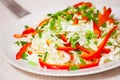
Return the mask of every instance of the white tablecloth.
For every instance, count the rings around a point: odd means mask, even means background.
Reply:
[[[39,75],[34,74],[26,72],[16,68],[9,64],[5,58],[4,58],[2,54],[5,54],[0,51],[0,80],[119,80],[120,78],[120,67],[107,71],[100,73],[84,76],[72,77],[55,77]],[[14,0],[26,9],[32,13],[40,11],[43,9],[48,9],[54,7],[61,6],[63,6],[58,3],[63,3],[63,5],[67,5],[67,2],[69,1],[70,4],[76,3],[82,0],[43,0],[44,1],[40,0]],[[7,26],[10,23],[12,23],[19,19],[10,11],[0,3],[0,30],[3,27]],[[93,1],[93,3],[97,5],[97,4],[101,4],[105,5],[106,4],[110,6],[120,7],[120,0],[85,0],[88,1]],[[50,5],[50,4],[54,2],[54,5]]]

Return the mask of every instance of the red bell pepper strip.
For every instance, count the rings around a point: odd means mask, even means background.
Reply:
[[[102,18],[98,18],[98,26],[101,26],[102,25],[108,20],[111,13],[112,12],[111,8],[108,8],[105,13],[100,17]]]
[[[31,44],[32,43],[26,43],[19,51],[16,56],[16,59],[21,59],[22,57],[22,56],[27,49]]]
[[[82,17],[82,20],[88,21],[88,17],[87,16],[83,16],[85,17]]]
[[[68,40],[64,34],[60,34],[61,39],[65,42],[67,42],[67,40]]]
[[[92,62],[88,64],[84,64],[72,65],[68,64],[64,65],[52,64],[47,63],[45,62],[41,59],[39,59],[39,63],[42,68],[45,68],[55,70],[70,70],[70,67],[73,66],[77,66],[81,69],[85,68],[89,68],[94,67],[99,65],[99,63],[100,59],[98,58],[96,59]]]
[[[70,60],[73,60],[74,58],[74,56],[69,52],[71,51],[64,51],[70,56]]]
[[[18,38],[27,37],[27,35],[25,34],[21,35],[23,34],[14,34],[14,38]]]
[[[59,46],[58,45],[57,50],[65,51],[69,51],[74,50],[74,48],[70,46],[65,47],[67,46]]]
[[[99,46],[97,51],[95,52],[93,52],[89,54],[83,55],[81,53],[81,57],[87,60],[90,60],[99,56],[107,43],[113,31],[119,27],[115,26],[108,32],[108,33],[103,40]]]
[[[69,51],[73,50],[75,49],[70,46],[64,46],[66,47],[62,46],[58,46],[57,50],[65,51],[70,57],[71,60],[73,60],[73,56]]]
[[[106,10],[106,6],[103,7],[103,12],[105,13],[107,9]]]
[[[94,21],[93,23],[94,33],[98,35],[97,37],[99,38],[101,36],[101,32],[98,26]]]
[[[70,46],[71,46],[71,45],[70,41],[69,43],[65,43],[64,46],[67,46],[65,47]]]
[[[111,49],[107,48],[103,48],[102,53],[104,53],[109,54],[107,53],[111,52]]]
[[[73,25],[77,25],[79,22],[80,21],[76,18],[74,18],[73,21]]]
[[[109,18],[108,20],[110,23],[114,23],[115,22],[113,18]]]
[[[34,53],[32,51],[28,51],[29,56],[30,55]]]
[[[80,2],[74,5],[72,5],[76,8],[84,4],[86,2]]]
[[[74,5],[72,5],[76,8],[82,5],[84,5],[88,7],[91,7],[92,5],[92,3],[88,2],[80,2],[78,3]]]
[[[88,2],[87,2],[84,4],[88,7],[92,7],[92,3]]]
[[[44,25],[48,22],[50,18],[47,18],[45,19],[38,24],[38,27],[42,27]]]
[[[100,58],[96,58],[94,61],[94,62],[88,64],[82,65],[84,64],[79,65],[80,69],[87,68],[89,68],[94,67],[99,65]]]
[[[68,70],[69,69],[69,65],[63,65],[51,64],[45,62],[41,59],[39,59],[39,63],[42,68],[45,68],[55,70]]]
[[[88,54],[92,53],[85,48],[77,44],[76,47],[78,49]]]
[[[29,33],[30,35],[32,33],[34,36],[37,32],[37,31],[30,27],[30,28],[25,29],[22,33],[23,34],[14,34],[14,37],[17,38],[27,37]]]
[[[33,28],[29,27],[30,28],[25,29],[22,34],[29,34],[34,32],[35,30]]]

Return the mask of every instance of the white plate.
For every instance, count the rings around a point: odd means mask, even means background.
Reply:
[[[14,41],[13,34],[15,33],[19,33],[24,29],[24,25],[34,26],[38,24],[45,16],[47,13],[54,12],[54,11],[66,8],[67,7],[62,6],[62,7],[51,9],[53,10],[45,10],[40,12],[36,14],[32,14],[25,17],[17,21],[15,24],[4,27],[3,26],[1,30],[0,28],[0,48],[9,62],[16,67],[25,71],[27,71],[33,73],[42,75],[57,76],[79,76],[84,75],[93,74],[109,70],[117,67],[120,66],[120,61],[112,62],[108,63],[104,65],[91,68],[78,70],[74,71],[60,71],[44,70],[39,68],[41,67],[32,67],[28,65],[25,64],[28,64],[24,61],[20,60],[16,61],[15,54],[16,56],[16,51],[14,50],[12,46],[13,46],[15,39]],[[118,19],[120,18],[119,11],[120,13],[120,9],[118,8],[112,7],[113,11],[112,13],[114,13],[116,18]],[[100,7],[102,8],[101,5]]]

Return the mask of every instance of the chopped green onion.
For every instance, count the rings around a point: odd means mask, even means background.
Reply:
[[[110,46],[114,45],[111,43],[113,42],[111,42],[106,43]]]
[[[50,29],[53,30],[54,30],[55,26],[55,19],[53,19],[50,23]]]
[[[107,24],[105,23],[101,26],[104,28],[108,27],[107,26]]]
[[[32,61],[28,61],[29,64],[33,66],[38,66],[38,64],[37,63]]]
[[[24,26],[26,29],[30,27],[27,25]]]
[[[85,36],[87,40],[89,40],[96,37],[96,36],[93,31],[89,30],[87,31]]]
[[[38,34],[39,38],[42,38],[42,33],[39,29],[38,31]]]
[[[80,50],[76,50],[77,53],[80,54],[83,52]]]
[[[114,30],[111,35],[112,37],[116,32],[116,30]]]
[[[20,45],[19,41],[16,41],[15,44],[19,46]]]
[[[67,8],[62,11],[66,12],[72,8],[69,6]]]
[[[79,68],[80,67],[76,65],[72,65],[71,67],[70,65],[70,70],[78,70]]]
[[[73,18],[74,15],[73,14],[69,14],[65,16],[66,20],[69,21]]]
[[[22,46],[26,44],[28,42],[24,41],[20,41],[20,43]]]
[[[70,39],[70,41],[73,48],[77,47],[76,46],[76,44],[77,40],[81,37],[77,36],[73,38],[72,36]]]
[[[86,64],[86,63],[83,58],[80,57],[79,59],[81,63],[82,64]]]
[[[25,53],[22,54],[22,59],[25,59],[26,61],[26,57],[29,55]]]
[[[104,61],[104,64],[112,61],[108,58],[107,57]]]
[[[26,44],[28,42],[24,41],[16,41],[15,44],[19,45],[17,46],[21,45],[22,46]]]
[[[89,8],[86,6],[82,6],[77,8],[76,8],[78,12],[87,12],[85,11]]]
[[[113,24],[118,25],[119,25],[120,22],[116,22]]]
[[[45,63],[48,53],[49,52],[46,52],[44,56],[43,60]]]
[[[96,41],[94,41],[94,44],[97,45],[99,43]]]
[[[51,16],[52,14],[53,13],[49,13],[48,15],[47,13],[47,16]]]
[[[92,9],[90,10],[86,13],[88,17],[90,15],[95,11]]]
[[[38,54],[38,57],[42,57],[42,55]]]
[[[35,35],[32,35],[32,38],[35,38]]]

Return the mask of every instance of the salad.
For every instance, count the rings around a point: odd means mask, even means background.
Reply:
[[[106,63],[113,61],[120,60],[120,30],[118,29],[119,23],[120,22],[113,17],[115,16],[111,14],[112,10],[111,8],[106,8],[108,7],[104,6],[102,11],[98,10],[91,2],[81,2],[71,6],[70,6],[63,10],[59,11],[55,13],[51,13],[47,14],[46,18],[42,21],[35,27],[31,27],[27,25],[25,25],[25,29],[20,33],[16,34],[14,34],[14,38],[16,39],[15,43],[19,48],[18,53],[16,53],[16,60],[25,60],[30,64],[34,66],[39,66],[44,69],[59,70],[76,70],[85,68],[89,68],[105,64]]]

